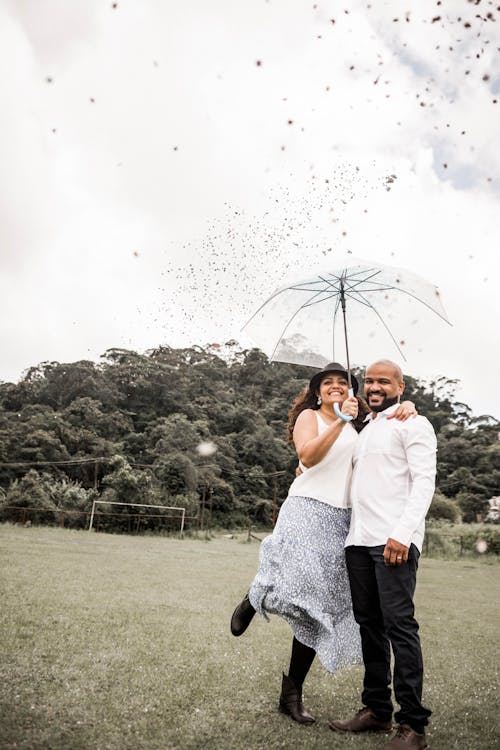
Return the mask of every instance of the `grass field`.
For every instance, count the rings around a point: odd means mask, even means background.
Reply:
[[[115,536],[52,528],[26,528],[0,525],[1,644],[0,667],[0,747],[4,750],[120,750],[225,749],[304,748],[357,750],[382,747],[385,739],[377,735],[351,737],[330,732],[327,719],[346,716],[359,707],[360,667],[330,675],[316,662],[306,682],[305,702],[318,721],[311,727],[300,727],[276,711],[282,670],[287,668],[291,638],[288,626],[275,617],[270,624],[256,620],[243,637],[236,639],[229,633],[229,617],[255,572],[259,543],[221,536],[210,541],[149,537]],[[500,566],[493,560],[421,560],[417,602],[426,669],[425,701],[434,711],[428,739],[432,750],[499,748],[500,731],[498,706]]]

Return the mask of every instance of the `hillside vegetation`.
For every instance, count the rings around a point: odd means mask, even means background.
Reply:
[[[259,350],[241,351],[234,341],[221,347],[174,349],[162,347],[143,354],[121,349],[108,350],[100,363],[82,361],[71,363],[45,362],[29,369],[19,383],[0,383],[0,520],[58,523],[76,527],[85,526],[93,500],[185,507],[188,526],[200,522],[200,513],[210,517],[211,522],[229,526],[251,522],[269,524],[280,502],[285,498],[296,464],[295,453],[286,440],[287,413],[294,398],[311,376],[311,368],[269,362]],[[487,507],[489,498],[500,494],[500,447],[497,420],[489,416],[474,417],[467,406],[454,400],[455,381],[444,377],[428,384],[407,375],[405,397],[413,400],[420,412],[430,419],[438,435],[438,490],[429,516],[472,523]],[[100,524],[109,529],[127,529],[125,519],[131,508],[116,506],[99,506],[113,515],[101,516]],[[152,528],[159,522],[142,511],[143,528]]]

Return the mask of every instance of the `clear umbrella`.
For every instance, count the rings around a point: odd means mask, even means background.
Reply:
[[[384,342],[397,350],[404,360],[408,341],[413,345],[424,337],[434,335],[436,316],[449,324],[437,287],[415,274],[404,269],[356,260],[353,265],[316,271],[306,278],[292,282],[276,290],[251,317],[243,329],[257,346],[268,355],[271,360],[320,367],[339,358],[339,338],[346,355],[348,372],[350,377],[350,345],[354,340],[359,352],[364,342],[374,338],[380,345]]]

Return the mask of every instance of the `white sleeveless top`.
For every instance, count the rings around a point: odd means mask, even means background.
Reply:
[[[357,432],[350,423],[346,423],[339,435],[323,459],[317,464],[307,469],[300,463],[303,473],[295,479],[289,489],[289,496],[301,496],[313,498],[336,507],[345,508],[350,507],[349,492],[352,469],[352,458],[357,438]],[[329,426],[320,416],[317,410],[318,434],[322,432]]]

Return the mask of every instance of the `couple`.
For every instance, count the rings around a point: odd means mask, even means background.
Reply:
[[[392,725],[390,646],[394,654],[394,692],[401,709],[395,715],[398,730],[383,750],[427,750],[425,730],[431,712],[422,705],[423,664],[413,601],[425,516],[433,496],[436,465],[436,438],[432,427],[425,417],[407,418],[416,413],[411,402],[398,403],[405,386],[400,368],[394,363],[384,359],[366,368],[364,388],[365,400],[348,396],[347,371],[336,362],[314,375],[306,389],[298,396],[289,414],[289,428],[299,459],[300,473],[292,484],[273,533],[262,542],[258,572],[244,600],[236,607],[231,620],[231,632],[238,637],[246,630],[256,611],[266,618],[268,613],[280,614],[291,626],[294,633],[289,673],[283,676],[280,709],[302,725],[315,722],[302,704],[302,686],[316,653],[329,672],[363,661],[365,669],[362,708],[352,719],[330,721],[331,730],[349,732],[390,732]],[[334,403],[341,405],[342,419],[334,415]],[[355,395],[359,389],[356,379],[351,379]]]

